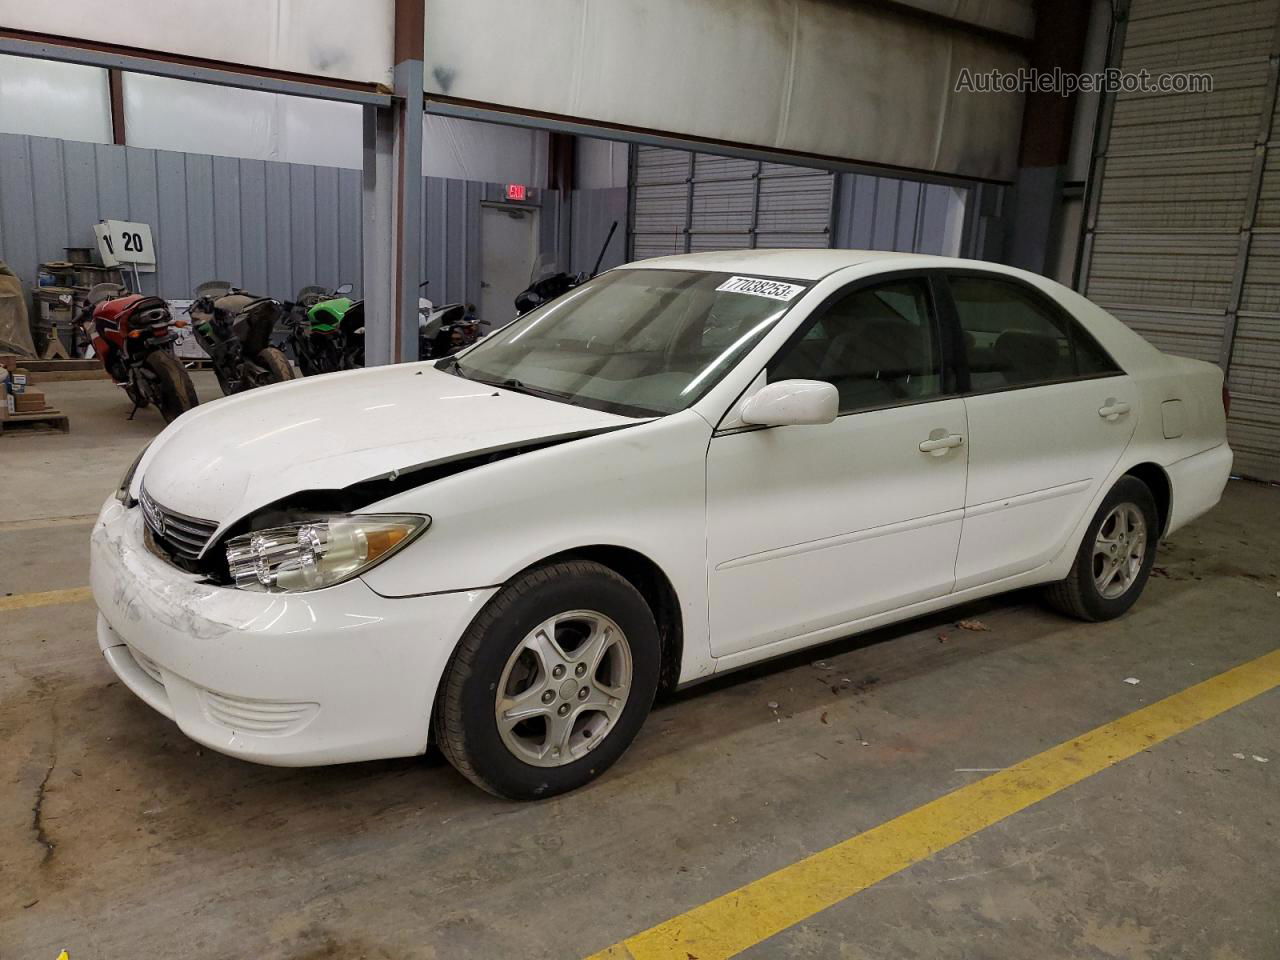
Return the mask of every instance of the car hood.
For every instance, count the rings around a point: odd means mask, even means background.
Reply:
[[[634,424],[642,421],[488,386],[438,371],[429,363],[413,363],[327,375],[261,388],[195,408],[165,429],[140,464],[133,495],[145,484],[149,495],[167,509],[227,526],[254,510],[303,490],[331,490],[475,453]]]

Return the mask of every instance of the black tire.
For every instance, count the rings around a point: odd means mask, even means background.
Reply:
[[[266,369],[267,373],[260,381],[260,385],[282,382],[296,378],[297,374],[282,351],[275,347],[267,347],[258,353],[257,362]]]
[[[1148,487],[1138,478],[1126,475],[1119,480],[1103,500],[1087,529],[1068,578],[1047,587],[1044,594],[1048,605],[1065,615],[1092,622],[1109,620],[1124,614],[1139,598],[1150,575],[1160,535],[1159,516],[1154,499]],[[1127,503],[1137,509],[1145,522],[1144,545],[1141,564],[1121,595],[1109,598],[1103,595],[1095,579],[1095,545],[1101,528],[1117,508]]]
[[[503,798],[520,801],[547,798],[583,786],[610,767],[629,746],[647,716],[657,690],[660,668],[660,643],[654,617],[643,597],[629,582],[605,566],[585,561],[565,561],[533,569],[511,581],[485,606],[465,632],[444,673],[436,700],[433,720],[435,738],[445,757],[458,771],[486,791]],[[538,766],[521,759],[504,744],[495,715],[497,690],[509,659],[530,631],[556,614],[581,610],[597,611],[612,620],[624,634],[631,653],[631,690],[615,723],[589,753],[561,766]]]
[[[199,402],[194,386],[185,368],[172,353],[156,350],[149,354],[143,361],[156,377],[154,387],[159,411],[166,423],[170,423],[183,413],[197,406]]]

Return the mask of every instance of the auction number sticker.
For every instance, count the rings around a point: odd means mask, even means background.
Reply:
[[[751,295],[782,301],[790,301],[805,290],[805,286],[778,281],[740,276],[733,276],[715,289],[719,291]]]

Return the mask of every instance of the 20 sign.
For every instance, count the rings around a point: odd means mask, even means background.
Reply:
[[[148,224],[114,220],[106,220],[94,226],[104,266],[113,266],[123,263],[151,265],[155,263],[155,259],[151,231]]]

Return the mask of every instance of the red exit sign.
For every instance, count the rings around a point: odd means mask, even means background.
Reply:
[[[506,199],[510,201],[526,201],[527,197],[527,187],[522,184],[506,184]]]

